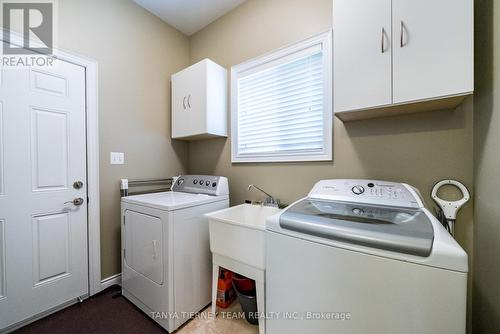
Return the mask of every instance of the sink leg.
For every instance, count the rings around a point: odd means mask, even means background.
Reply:
[[[217,305],[216,307],[217,293],[218,280],[219,272],[219,267],[217,264],[213,263],[213,268],[212,287],[212,306],[211,308],[212,312],[211,316],[212,316],[214,320],[216,317],[216,311]]]
[[[256,280],[256,292],[257,306],[257,310],[260,315],[265,315],[265,286],[264,281],[258,280]],[[259,318],[259,334],[265,334],[265,316],[261,318]]]

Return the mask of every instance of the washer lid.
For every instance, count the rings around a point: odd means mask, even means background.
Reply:
[[[379,206],[348,202],[328,201],[306,198],[286,209],[280,216],[279,223],[282,228],[309,235],[375,248],[424,257],[429,256],[433,247],[434,234],[432,223],[423,211],[418,209]]]
[[[122,202],[141,205],[167,211],[179,209],[207,203],[219,201],[227,199],[229,196],[212,196],[204,194],[198,194],[170,191],[169,192],[153,193],[148,194],[131,196],[122,198]]]

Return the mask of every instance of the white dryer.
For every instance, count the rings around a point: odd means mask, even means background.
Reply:
[[[268,218],[266,238],[266,312],[270,318],[266,323],[267,334],[302,333],[329,334],[333,333],[352,334],[441,334],[445,333],[464,334],[466,325],[467,255],[438,221],[425,207],[417,190],[405,184],[363,180],[325,180],[317,183],[307,197],[296,202],[279,214]]]
[[[122,234],[122,292],[124,296],[171,333],[211,302],[211,289],[212,267],[210,250],[208,221],[204,214],[229,207],[228,184],[226,177],[187,175],[177,178],[170,192],[156,193],[126,197],[122,198]]]

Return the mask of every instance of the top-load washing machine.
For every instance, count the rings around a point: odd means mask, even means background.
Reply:
[[[468,268],[467,255],[440,223],[425,207],[417,190],[405,184],[363,180],[325,180],[317,183],[307,197],[296,202],[279,214],[268,218],[266,238],[266,312],[269,318],[266,324],[267,334],[298,333],[331,334],[422,334],[465,333],[467,277]]]
[[[212,267],[209,243],[209,231],[208,222],[204,214],[229,207],[227,178],[214,176],[186,175],[177,178],[170,192],[156,193],[126,197],[122,198],[122,294],[171,333],[211,302],[211,291]]]

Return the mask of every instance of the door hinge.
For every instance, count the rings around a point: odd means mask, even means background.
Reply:
[[[123,256],[125,260],[126,257],[126,249],[123,250]]]
[[[90,201],[90,199],[87,195],[87,205]]]

